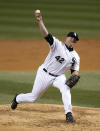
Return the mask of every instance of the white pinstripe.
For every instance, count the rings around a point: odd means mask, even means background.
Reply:
[[[25,102],[35,102],[46,90],[50,85],[52,85],[60,90],[60,91],[62,95],[62,100],[64,105],[65,113],[66,115],[68,111],[69,112],[72,112],[71,97],[70,88],[65,84],[66,78],[64,74],[66,70],[71,69],[75,69],[73,70],[79,71],[79,67],[80,59],[78,55],[75,50],[71,52],[66,48],[65,44],[64,44],[60,41],[54,37],[53,36],[54,42],[52,46],[50,46],[50,51],[43,64],[39,68],[37,72],[37,73],[33,88],[31,93],[23,94],[19,94],[16,99],[18,103]],[[50,73],[57,75],[60,75],[57,77],[55,77],[48,74],[47,72],[43,71],[43,68],[47,68],[45,69]],[[72,62],[73,57],[76,60],[74,64],[74,67],[72,67]],[[58,60],[64,60],[62,62],[60,61]],[[57,57],[59,57],[59,58],[57,61]]]
[[[60,90],[60,91],[62,95],[62,100],[64,104],[65,114],[68,112],[72,112],[71,99],[70,89],[65,83],[66,79],[65,75],[61,75],[57,77],[50,76],[49,74],[43,71],[43,67],[42,66],[38,69],[37,73],[33,88],[31,93],[21,94],[18,95],[16,99],[16,100],[18,103],[25,102],[35,102],[46,90],[50,85],[52,85]]]

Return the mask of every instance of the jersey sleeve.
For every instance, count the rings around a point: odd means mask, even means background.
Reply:
[[[75,61],[74,65],[71,67],[72,72],[74,70],[75,72],[75,70],[78,71],[79,71],[80,63],[80,58],[78,57]]]
[[[49,44],[51,49],[54,50],[57,45],[58,45],[60,41],[49,33],[45,38],[45,39]]]
[[[52,46],[54,41],[53,36],[49,33],[45,38],[45,40],[50,44],[48,45]]]

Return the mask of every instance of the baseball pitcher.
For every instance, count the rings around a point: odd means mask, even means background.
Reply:
[[[43,36],[48,43],[50,50],[44,62],[38,69],[33,88],[31,93],[23,94],[17,94],[12,101],[11,106],[12,110],[16,109],[18,104],[24,102],[35,102],[46,90],[50,85],[53,85],[54,87],[59,89],[61,93],[65,111],[66,121],[71,123],[75,122],[75,120],[72,114],[71,96],[70,89],[74,86],[75,86],[78,81],[79,81],[80,77],[78,72],[79,72],[80,59],[79,56],[73,47],[77,42],[79,40],[78,36],[76,32],[69,32],[67,35],[64,43],[59,40],[50,33],[48,31],[44,24],[40,10],[36,10],[34,14],[35,14],[35,17],[40,27],[40,30]],[[69,79],[66,79],[65,74],[66,70],[70,70],[71,71],[71,75]]]

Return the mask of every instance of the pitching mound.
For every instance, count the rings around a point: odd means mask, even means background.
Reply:
[[[0,131],[67,131],[100,131],[100,108],[93,108],[77,107],[73,107],[73,114],[76,120],[77,121],[73,124],[70,124],[66,123],[65,118],[64,112],[63,105],[56,105],[38,104],[22,104],[18,106],[17,110],[13,111],[10,109],[10,105],[0,105]]]

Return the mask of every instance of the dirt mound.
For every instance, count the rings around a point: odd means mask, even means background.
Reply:
[[[65,118],[64,112],[63,105],[56,105],[38,104],[22,104],[18,106],[18,108],[14,111],[13,112],[10,108],[10,105],[0,105],[0,130],[3,131],[67,131],[65,130],[72,131],[100,131],[100,108],[93,108],[77,107],[73,107],[73,114],[76,120],[77,121],[73,124],[70,124],[66,123]]]
[[[0,41],[0,71],[32,71],[37,70],[38,66],[42,64],[49,51],[49,47],[46,41],[44,40],[35,40],[31,41],[25,40],[27,41]],[[88,71],[95,70],[100,70],[100,39],[97,39],[93,40],[80,40],[78,44],[76,44],[76,49],[79,54],[81,59],[81,63],[80,70],[90,70]]]

